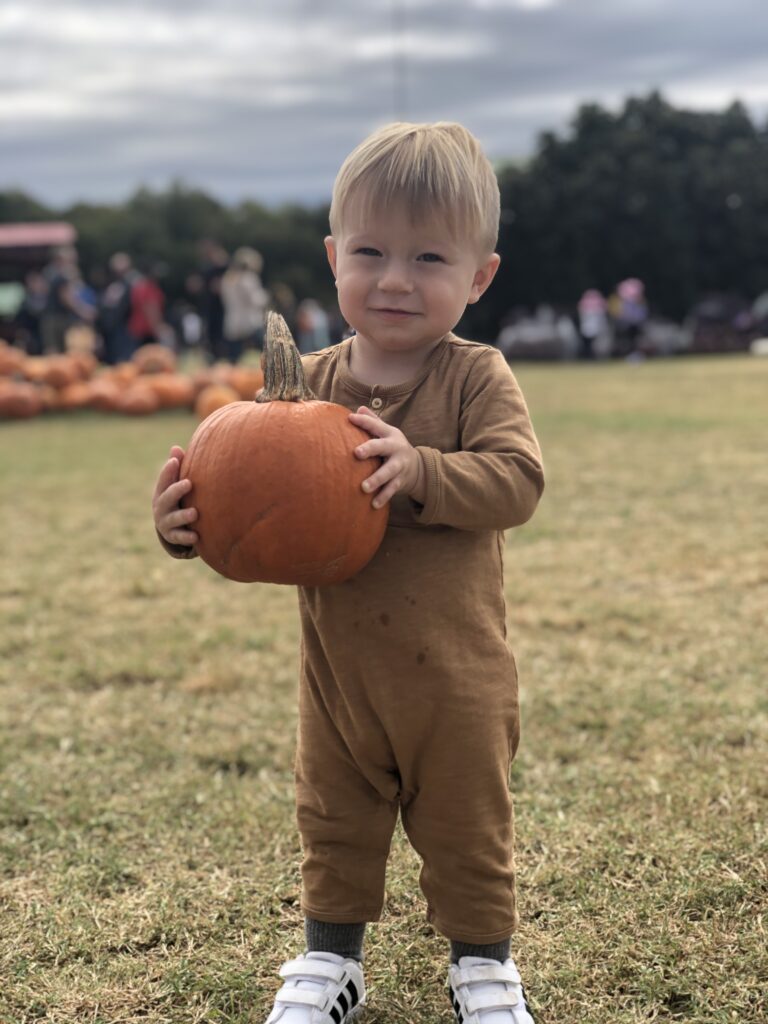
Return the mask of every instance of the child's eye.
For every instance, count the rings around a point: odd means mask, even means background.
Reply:
[[[378,256],[382,254],[376,249],[372,247],[360,247],[355,250],[355,254],[358,254],[366,256]]]
[[[423,254],[418,258],[422,261],[432,263],[440,262],[444,262],[443,258],[438,254],[432,252],[428,252]]]

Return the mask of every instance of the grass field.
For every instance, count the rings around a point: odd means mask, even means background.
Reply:
[[[768,361],[725,357],[629,364],[517,367],[545,454],[549,485],[533,522],[507,536],[508,625],[521,676],[523,737],[512,780],[516,800],[521,928],[512,946],[541,1024],[626,1024],[661,1020],[714,1024],[765,1022],[768,965],[764,919],[768,886],[768,702],[765,679],[768,650]],[[182,1024],[262,1024],[272,1003],[279,963],[303,949],[292,781],[298,625],[292,589],[227,583],[198,562],[174,562],[156,544],[149,509],[152,484],[170,443],[188,441],[194,421],[182,413],[131,421],[84,413],[0,426],[0,1024]],[[453,1019],[444,990],[446,943],[425,923],[415,857],[399,833],[390,862],[386,916],[369,930],[366,971],[370,992],[365,1024],[448,1024]]]

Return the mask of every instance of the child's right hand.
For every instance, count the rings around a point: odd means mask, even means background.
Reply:
[[[186,527],[197,519],[198,514],[195,508],[181,508],[179,504],[181,498],[191,490],[192,484],[189,479],[179,479],[181,464],[185,453],[181,447],[174,445],[170,451],[170,457],[161,470],[154,491],[152,504],[155,527],[162,538],[171,545],[186,546],[194,546],[198,540],[198,534]]]

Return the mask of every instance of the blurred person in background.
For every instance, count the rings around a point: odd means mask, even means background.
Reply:
[[[258,349],[262,348],[266,308],[270,297],[262,284],[260,274],[263,267],[263,258],[254,248],[242,247],[235,251],[229,266],[221,278],[221,295],[224,312],[224,356],[232,364],[239,362],[245,347],[252,345]]]
[[[78,266],[76,250],[69,245],[57,250],[51,262],[42,272],[47,285],[47,295],[45,308],[40,319],[40,333],[43,351],[50,353],[60,353],[65,351],[65,339],[67,330],[76,323],[92,323],[95,318],[95,309],[80,299],[79,292],[82,283]]]
[[[293,336],[297,338],[297,326],[296,322],[297,310],[297,301],[294,292],[286,283],[279,281],[271,284],[271,297],[270,308],[281,315],[285,320]]]
[[[46,309],[48,298],[48,285],[44,276],[41,272],[33,270],[26,274],[24,284],[24,297],[16,318],[19,327],[21,331],[25,349],[28,355],[37,356],[43,354],[43,344],[41,330],[41,322]]]
[[[299,304],[296,315],[297,335],[297,343],[301,354],[307,354],[328,347],[330,343],[329,318],[325,311],[315,299],[307,298]]]
[[[582,294],[577,307],[579,337],[580,335],[579,357],[585,359],[591,359],[595,357],[595,350],[599,345],[599,341],[607,338],[610,330],[607,301],[598,289],[588,289]]]
[[[139,278],[127,253],[117,252],[111,257],[109,263],[109,280],[100,297],[96,326],[102,337],[103,345],[103,358],[106,363],[113,365],[130,360],[136,347],[136,340],[128,328],[132,310],[131,290]]]
[[[150,265],[144,274],[137,276],[132,285],[130,295],[131,308],[128,323],[128,330],[137,347],[152,343],[170,343],[172,332],[165,322],[164,314],[166,298],[160,282],[167,276],[167,266],[162,263],[155,263]]]
[[[643,282],[636,278],[627,278],[618,284],[614,295],[609,302],[614,324],[617,354],[621,356],[633,356],[638,350],[638,340],[648,316],[648,310]]]
[[[205,332],[210,362],[214,362],[224,358],[224,308],[221,293],[221,281],[227,269],[229,260],[228,254],[221,245],[209,238],[200,242],[201,265],[199,273],[203,283],[201,295],[201,310],[205,327]]]

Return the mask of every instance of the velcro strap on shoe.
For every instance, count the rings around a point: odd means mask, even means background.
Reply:
[[[521,1007],[521,996],[518,991],[501,991],[480,993],[475,996],[471,995],[466,999],[466,1013],[471,1015],[480,1011]]]
[[[326,1009],[328,998],[327,994],[321,991],[306,989],[300,989],[293,986],[283,986],[278,992],[276,996],[276,1002],[287,1005],[299,1005],[312,1007],[322,1011]]]
[[[496,965],[479,965],[458,970],[452,977],[452,981],[455,986],[473,984],[479,982],[503,982],[509,984],[520,984],[521,978],[517,970],[501,964]]]
[[[312,959],[314,960],[293,960],[283,964],[279,971],[280,976],[286,978],[304,977],[310,979],[330,980],[339,983],[345,975],[345,967],[325,961]]]

